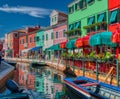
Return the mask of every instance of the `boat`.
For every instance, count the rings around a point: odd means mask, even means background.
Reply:
[[[32,62],[29,64],[33,67],[43,66],[47,66],[45,62]]]
[[[65,78],[64,81],[65,85],[73,92],[84,99],[120,99],[120,89],[119,87],[104,83],[105,82],[99,82],[96,80],[95,80],[82,76],[74,78]]]
[[[35,91],[22,88],[14,81],[12,80],[7,80],[6,83],[7,90],[9,90],[9,93],[5,94],[0,94],[0,99],[43,99],[40,94],[40,93],[35,92]]]

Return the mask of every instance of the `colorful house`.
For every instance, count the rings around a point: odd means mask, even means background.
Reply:
[[[108,4],[109,18],[109,26],[108,27],[109,31],[114,32],[118,29],[120,28],[120,13],[119,15],[120,8],[119,10],[120,6],[120,0],[108,0]]]
[[[65,33],[67,30],[67,22],[63,22],[65,23],[57,24],[56,27],[53,29],[54,33],[54,39],[53,43],[54,45],[59,43],[67,41],[67,35]]]
[[[24,33],[19,30],[15,30],[15,31],[10,32],[8,36],[8,43],[9,41],[10,40],[10,47],[9,47],[8,47],[11,52],[11,57],[17,57],[19,54],[19,35],[23,34]],[[9,42],[8,45],[9,46]],[[10,36],[9,37],[9,35],[10,35]],[[10,39],[9,39],[9,38],[10,38]]]
[[[34,50],[39,50],[40,53],[42,53],[44,45],[44,30],[42,28],[40,31],[39,29],[36,33],[35,38],[36,49]]]
[[[24,29],[24,34],[20,35],[19,38],[19,54],[20,56],[24,56],[25,53],[25,56],[27,52],[32,48],[36,46],[34,39],[36,34],[36,31],[40,29],[40,27],[38,26],[34,27],[28,27]]]
[[[102,25],[98,25],[99,23],[104,22],[104,24],[108,23],[108,3],[107,5],[108,1],[106,0],[75,0],[69,4],[68,7],[68,38],[70,39],[77,38],[83,36],[87,34],[94,33],[102,31],[106,31],[107,29],[106,27],[101,24]]]
[[[44,29],[44,50],[45,50],[51,46],[53,46],[53,41],[54,37],[53,28],[52,27],[48,27]],[[47,51],[46,56],[47,59],[51,59],[51,56],[52,52],[51,51]]]

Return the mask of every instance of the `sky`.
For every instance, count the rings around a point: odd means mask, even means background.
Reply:
[[[72,1],[74,0],[0,0],[0,39],[2,36],[3,38],[5,34],[11,32],[13,30],[24,28],[27,26],[32,26],[41,25],[39,26],[44,27],[49,26],[50,22],[49,16],[51,12],[51,11],[55,9],[63,12],[67,14],[67,5]]]

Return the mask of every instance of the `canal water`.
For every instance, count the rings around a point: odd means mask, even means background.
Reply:
[[[13,78],[18,84],[24,88],[31,89],[35,91],[40,93],[43,98],[44,99],[81,99],[83,98],[79,97],[66,88],[66,86],[64,84],[63,79],[67,76],[64,73],[57,70],[53,68],[45,66],[44,67],[40,67],[36,66],[37,67],[31,67],[30,64],[20,63],[18,63],[16,67],[16,69],[14,73],[14,78]],[[9,93],[9,92],[7,89],[3,92],[5,93]]]

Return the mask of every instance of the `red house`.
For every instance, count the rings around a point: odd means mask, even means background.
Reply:
[[[35,47],[35,42],[34,41],[35,33],[37,32],[34,32],[40,29],[40,27],[38,26],[34,27],[28,27],[25,29],[25,33],[19,37],[19,55],[20,55],[25,52],[29,50],[31,48]]]
[[[108,4],[109,18],[109,23],[108,30],[112,32],[115,32],[116,30],[116,29],[120,28],[120,13],[119,15],[120,7],[120,0],[108,0]]]

